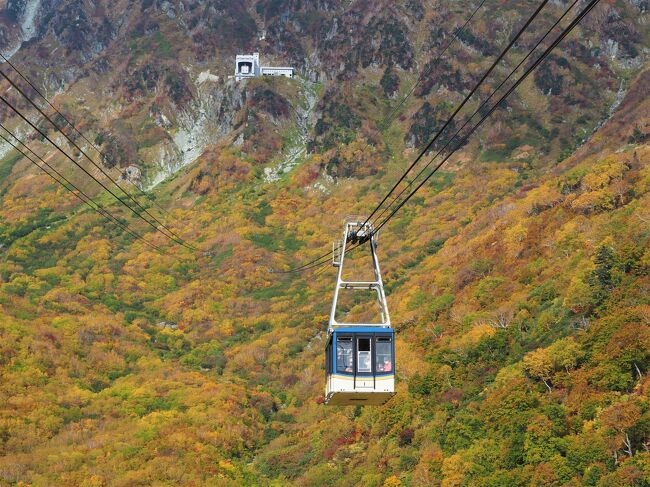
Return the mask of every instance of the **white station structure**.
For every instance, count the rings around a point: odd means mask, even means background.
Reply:
[[[292,67],[279,67],[261,66],[259,53],[255,53],[253,54],[244,54],[236,56],[235,69],[235,77],[237,81],[244,79],[262,76],[284,76],[289,78],[293,78],[295,74],[295,69]]]

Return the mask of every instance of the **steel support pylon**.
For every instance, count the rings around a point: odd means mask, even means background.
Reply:
[[[369,326],[390,328],[390,320],[377,254],[377,237],[371,224],[367,223],[364,226],[364,219],[346,220],[343,239],[335,244],[333,256],[333,265],[338,268],[337,281],[329,321],[329,330],[330,334],[337,327]],[[342,289],[365,290],[376,290],[380,319],[380,323],[336,322],[336,313],[339,294]],[[343,274],[346,252],[349,246],[358,244],[364,246],[368,244],[371,252],[374,277],[374,281],[343,280]]]

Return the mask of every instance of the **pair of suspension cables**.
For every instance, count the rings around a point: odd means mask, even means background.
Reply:
[[[41,126],[40,122],[34,122],[6,96],[0,95],[0,100],[6,105],[25,123],[51,145],[84,174],[112,196],[114,200],[154,230],[171,241],[193,251],[199,251],[196,247],[185,240],[153,214],[129,191],[107,172],[103,165],[109,158],[93,143],[58,109],[45,96],[10,59],[1,54],[2,61],[16,73],[65,123],[61,125],[57,124],[35,100],[4,70],[0,68],[0,77],[4,78],[59,134],[100,172],[106,181],[95,176],[62,146],[55,141]],[[5,125],[0,122],[0,127],[4,132],[0,133],[0,137],[28,160],[65,189],[73,194],[92,210],[116,225],[133,237],[141,241],[154,250],[164,254],[168,253],[163,248],[147,239],[140,233],[133,231],[124,220],[115,213],[110,211],[71,181],[71,178],[46,161],[44,157],[38,154]],[[99,154],[102,160],[98,163],[82,148],[72,136],[62,129],[67,125],[91,147]],[[156,205],[162,211],[168,215],[166,211]]]
[[[461,126],[402,189],[398,189],[418,163],[428,155],[436,142],[491,74],[546,6],[549,0],[543,0],[466,96],[443,125],[365,220],[364,225],[371,225],[375,234],[382,229],[396,214],[467,141],[472,134],[502,105],[504,101],[548,56],[601,0],[590,0],[578,13],[569,24],[565,26],[543,52],[531,63],[524,70],[496,101],[490,105],[491,101],[508,82],[513,79],[518,71],[575,7],[579,0],[574,0],[503,80],[485,99]],[[294,273],[307,271],[326,265],[333,254],[333,250],[301,265],[284,271],[273,271],[279,273]],[[483,2],[482,1],[462,27],[465,28]],[[397,107],[402,106],[406,100],[414,92],[412,88]],[[347,252],[355,250],[361,244],[355,244]],[[478,121],[472,125],[472,121],[479,115]],[[457,30],[454,39],[458,36],[461,30]],[[422,75],[416,82],[415,86],[421,81]],[[434,165],[439,156],[443,158]],[[429,173],[425,171],[433,166]],[[452,39],[443,52],[449,47]],[[462,133],[469,126],[468,131]]]

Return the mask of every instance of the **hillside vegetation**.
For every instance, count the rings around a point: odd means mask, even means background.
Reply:
[[[2,120],[40,154],[167,253],[161,255],[87,209],[6,144],[0,145],[0,485],[67,486],[229,485],[442,486],[650,486],[650,76],[647,2],[603,1],[565,42],[380,233],[379,252],[396,339],[397,395],[384,407],[325,407],[323,346],[335,273],[271,274],[311,260],[329,249],[347,215],[368,214],[475,83],[537,4],[492,2],[439,62],[433,55],[474,6],[469,3],[263,0],[43,2],[38,2],[37,31],[11,59],[105,152],[111,173],[151,190],[142,202],[169,227],[200,249],[197,253],[169,241],[134,218],[3,106]],[[255,50],[271,62],[296,65],[299,79],[228,80],[235,53]],[[15,43],[31,1],[7,1],[0,17],[4,44]],[[558,1],[507,60],[512,67],[564,8]],[[390,127],[381,123],[422,73],[426,74]],[[37,120],[29,106],[4,84],[2,91]],[[39,122],[55,138],[55,128]],[[360,303],[350,312],[364,314]]]

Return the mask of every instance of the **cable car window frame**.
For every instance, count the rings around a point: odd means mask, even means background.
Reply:
[[[392,374],[394,370],[393,349],[393,341],[391,336],[375,336],[375,374]],[[387,370],[385,369],[386,357],[391,367]],[[387,344],[388,350],[382,350]],[[383,360],[381,363],[379,359]]]
[[[337,336],[336,341],[336,372],[344,374],[353,374],[355,367],[354,361],[355,343],[352,336]],[[349,349],[345,350],[343,346],[344,344],[349,346]],[[339,350],[344,350],[344,354],[339,354]],[[349,364],[346,365],[346,357],[350,358],[348,359]]]
[[[357,375],[373,375],[373,337],[369,336],[357,335],[355,340],[356,364],[356,371]],[[361,350],[361,344],[362,340],[367,340],[367,350]],[[367,364],[368,368],[361,368],[362,363]],[[363,353],[363,359],[361,358]]]
[[[325,365],[326,375],[330,374],[332,371],[333,366],[332,361],[332,337],[330,337],[327,344],[326,349],[326,363]]]
[[[367,377],[393,375],[395,370],[394,334],[389,332],[369,331],[349,331],[343,332],[334,332],[330,338],[326,350],[326,364],[327,374],[335,374],[359,377]],[[370,356],[370,369],[361,367],[361,365],[367,365],[367,356]],[[389,364],[390,370],[385,370],[385,364]],[[367,350],[369,344],[370,350]]]

